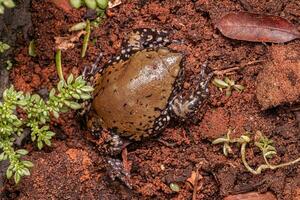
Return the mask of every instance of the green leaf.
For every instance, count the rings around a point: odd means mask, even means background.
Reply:
[[[216,139],[211,143],[215,145],[216,144],[225,143],[230,141],[226,138],[218,138]]]
[[[20,181],[21,177],[21,176],[18,171],[14,174],[14,180],[17,185]]]
[[[38,94],[33,94],[31,97],[32,101],[34,102],[38,102],[41,98]]]
[[[78,23],[72,26],[69,30],[69,32],[82,30],[85,29],[87,24],[85,23],[87,22],[82,22]]]
[[[72,75],[71,73],[67,79],[67,84],[69,85],[73,82],[74,78],[73,73]]]
[[[229,86],[227,83],[220,79],[215,78],[212,82],[216,87],[221,88],[228,88]]]
[[[52,88],[49,94],[49,96],[50,98],[54,96],[56,92],[55,88]]]
[[[83,100],[87,100],[91,98],[91,95],[84,93],[80,95],[80,98]]]
[[[231,88],[227,88],[229,89],[226,89],[225,95],[228,97],[230,97],[232,93],[232,92]]]
[[[75,93],[71,95],[73,96],[72,97],[78,100],[82,97],[81,96]]]
[[[31,140],[34,142],[36,139],[36,135],[31,134],[33,135],[31,135]]]
[[[23,168],[21,169],[22,171],[22,175],[29,176],[30,174],[30,172],[28,168]]]
[[[241,138],[243,142],[249,143],[250,142],[250,138],[248,137],[249,136],[243,135],[239,138]]]
[[[170,185],[170,189],[175,192],[179,192],[180,190],[180,189],[179,185],[175,183],[171,183]]]
[[[79,90],[81,90],[85,92],[91,92],[95,89],[91,86],[88,85],[84,86]]]
[[[11,178],[13,174],[12,169],[8,168],[6,171],[6,175],[7,179],[10,179]]]
[[[34,166],[34,164],[32,162],[24,160],[23,162],[22,160],[22,163],[25,167],[30,168]]]
[[[87,20],[87,24],[86,29],[85,28],[86,33],[84,37],[82,48],[81,55],[82,59],[83,58],[85,57],[88,46],[88,44],[90,39],[91,29],[90,22],[91,21]],[[96,4],[95,0],[93,0],[95,3]],[[95,7],[96,9],[96,6]]]
[[[15,4],[13,0],[4,0],[3,2],[4,6],[8,8],[12,8],[15,7]]]
[[[82,76],[78,76],[75,80],[76,83],[79,83],[83,81],[83,77]]]
[[[63,87],[64,87],[64,81],[62,80],[60,80],[57,86],[58,91],[61,92]]]
[[[48,146],[51,146],[51,141],[48,139],[44,139],[44,143]]]
[[[28,54],[33,57],[36,57],[35,48],[35,41],[33,40],[31,41],[30,41],[28,50]]]
[[[53,116],[57,119],[59,118],[59,113],[55,111],[52,111]]]
[[[81,108],[81,105],[79,103],[75,102],[69,102],[69,105],[68,106],[72,109],[76,110]]]
[[[0,161],[6,160],[4,159],[5,157],[5,153],[3,151],[0,155]]]
[[[97,4],[95,0],[84,0],[85,3],[88,8],[92,9],[96,9],[97,8]]]
[[[48,136],[46,137],[53,138],[51,137],[55,136],[56,133],[52,132],[53,131],[48,131],[46,135]]]
[[[97,2],[98,7],[104,10],[108,7],[108,0],[96,0]]]
[[[231,86],[235,85],[235,81],[233,80],[231,80],[227,77],[225,77],[224,81],[230,86]]]
[[[234,85],[233,87],[236,91],[241,92],[245,89],[245,87],[241,85]]]
[[[18,101],[18,105],[22,106],[22,107],[27,105],[28,103],[26,99],[22,99]]]
[[[4,10],[5,10],[4,6],[0,4],[0,14],[4,14]],[[1,54],[1,50],[0,52]]]
[[[23,155],[27,155],[28,153],[28,151],[24,149],[20,149],[15,152],[18,154]]]
[[[273,156],[277,154],[277,152],[275,151],[270,151],[264,154],[266,158],[267,157],[268,158],[272,158]]]
[[[38,141],[37,144],[38,149],[41,150],[43,147],[43,142],[42,141]]]
[[[73,5],[71,6],[77,9],[81,7],[82,3],[81,5],[81,0],[70,0],[70,4]]]

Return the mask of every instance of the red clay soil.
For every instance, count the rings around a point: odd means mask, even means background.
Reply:
[[[169,147],[155,140],[150,139],[146,141],[134,143],[128,147],[128,161],[131,166],[131,175],[133,186],[131,190],[118,181],[113,181],[108,178],[101,148],[101,140],[97,141],[91,137],[74,112],[63,115],[61,119],[52,122],[51,129],[57,133],[53,141],[53,146],[39,151],[29,143],[26,147],[30,150],[29,158],[35,165],[30,176],[25,178],[15,187],[12,181],[7,181],[2,195],[2,199],[172,199],[192,199],[193,187],[186,181],[197,168],[199,172],[199,179],[196,199],[222,199],[227,196],[249,192],[271,192],[279,199],[291,200],[299,198],[300,176],[300,168],[299,164],[272,171],[268,170],[260,175],[253,175],[246,170],[242,164],[238,148],[234,147],[234,154],[227,158],[222,153],[222,145],[212,145],[211,141],[224,135],[229,127],[235,129],[231,137],[238,137],[247,130],[253,133],[259,130],[274,141],[278,153],[272,162],[281,163],[296,159],[300,153],[299,116],[295,102],[285,102],[293,106],[285,104],[268,110],[262,110],[256,97],[257,76],[264,69],[273,70],[269,65],[271,59],[287,59],[280,54],[272,54],[270,50],[278,45],[245,42],[228,39],[221,35],[214,27],[215,22],[223,15],[230,11],[247,11],[272,14],[284,17],[296,25],[300,26],[300,5],[298,0],[285,1],[251,0],[230,1],[184,0],[179,1],[171,0],[164,1],[156,0],[133,0],[124,2],[119,6],[109,10],[109,16],[100,27],[92,31],[91,40],[85,60],[80,57],[82,39],[75,44],[75,48],[62,52],[63,69],[65,74],[73,73],[78,76],[85,66],[92,64],[101,51],[104,55],[103,63],[118,52],[123,38],[134,28],[147,27],[172,31],[171,38],[184,40],[183,44],[171,44],[170,48],[185,53],[187,61],[185,67],[186,72],[185,89],[192,88],[197,79],[201,64],[208,60],[209,67],[215,71],[236,67],[242,67],[228,76],[247,88],[241,93],[233,92],[232,96],[227,97],[211,84],[210,88],[211,94],[204,112],[200,112],[191,121],[184,124],[172,124],[159,138],[177,145]],[[69,36],[68,28],[73,24],[87,17],[85,8],[64,11],[48,1],[32,0],[33,37],[36,41],[37,57],[33,58],[27,54],[28,43],[20,48],[16,57],[18,64],[12,69],[10,79],[17,89],[33,92],[49,91],[58,81],[54,63],[55,45],[55,37]],[[263,162],[258,149],[251,144],[246,156],[250,166],[256,167]],[[280,46],[287,49],[300,49],[300,39]],[[173,182],[180,186],[180,192],[173,192],[169,186]],[[300,80],[296,79],[298,86]],[[300,59],[298,55],[295,59]]]

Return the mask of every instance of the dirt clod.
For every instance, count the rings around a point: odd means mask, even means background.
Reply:
[[[235,195],[231,195],[223,199],[226,200],[277,200],[275,196],[271,193],[270,192],[262,194],[254,192],[249,193]]]
[[[260,73],[257,78],[257,88],[256,93],[258,101],[264,110],[273,107],[284,104],[291,104],[299,102],[300,96],[300,58],[299,45],[289,47],[280,45],[282,46],[274,46],[270,48],[272,60],[268,63]]]

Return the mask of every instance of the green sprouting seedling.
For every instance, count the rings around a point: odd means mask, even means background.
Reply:
[[[235,84],[235,81],[233,80],[231,80],[227,77],[225,77],[224,81],[220,79],[216,78],[211,82],[222,91],[224,88],[226,92],[226,96],[231,96],[232,92],[233,89],[239,92],[242,92],[245,88],[245,87],[241,85]]]
[[[7,178],[11,178],[13,176],[16,183],[20,181],[21,177],[30,175],[29,169],[34,165],[30,161],[22,160],[20,158],[28,153],[25,149],[14,150],[14,143],[13,145],[16,136],[21,136],[24,127],[29,127],[31,130],[31,140],[37,143],[37,148],[42,149],[44,145],[51,146],[51,138],[56,134],[50,130],[48,124],[50,121],[51,116],[57,118],[59,117],[59,113],[68,111],[70,109],[77,109],[81,108],[81,104],[78,103],[78,100],[86,100],[91,98],[92,87],[86,84],[86,81],[80,76],[75,79],[73,75],[71,75],[66,79],[68,81],[60,80],[57,86],[57,89],[53,88],[49,94],[48,100],[45,100],[38,95],[20,92],[15,90],[13,86],[3,92],[3,102],[0,102],[0,149],[3,151],[0,155],[0,161],[8,159],[10,164],[7,170]],[[26,114],[26,118],[18,118],[16,111],[17,108],[21,109]]]
[[[255,146],[257,146],[261,151],[265,164],[261,164],[256,170],[251,167],[248,163],[246,159],[246,150],[247,144],[251,142],[251,140],[247,133],[239,138],[233,139],[230,138],[229,135],[231,132],[231,130],[229,130],[226,135],[225,137],[219,138],[213,141],[212,143],[215,144],[223,144],[223,152],[226,157],[228,153],[232,153],[231,148],[229,145],[231,143],[236,143],[240,145],[241,147],[240,154],[241,152],[242,161],[246,169],[253,174],[258,175],[256,174],[261,174],[263,170],[270,169],[272,170],[287,166],[292,165],[298,162],[300,162],[300,157],[297,159],[286,163],[275,165],[272,164],[267,160],[272,158],[276,154],[276,150],[274,146],[273,145],[273,141],[264,136],[263,135],[260,131],[257,132],[260,137],[259,141],[255,142]],[[229,147],[230,151],[227,151]]]
[[[88,46],[88,44],[90,39],[91,29],[90,22],[91,21],[87,20],[87,24],[85,29],[86,33],[84,37],[82,48],[81,55],[82,59],[83,58],[85,57]]]
[[[248,140],[248,136],[244,135],[240,138],[237,138],[231,139],[230,136],[232,132],[231,128],[230,130],[229,128],[225,136],[214,140],[212,143],[213,144],[219,144],[223,143],[223,153],[227,158],[228,154],[232,154],[233,152],[231,146],[230,148],[230,144],[235,143],[243,143],[241,142],[246,141]]]
[[[12,60],[8,60],[4,63],[6,64],[6,69],[9,70],[11,69],[13,65],[11,61]]]
[[[73,26],[69,28],[69,32],[77,31],[84,30],[86,28],[87,24],[86,22],[80,22],[73,25]]]
[[[0,41],[0,53],[3,53],[11,47],[9,45],[5,43]],[[1,1],[2,0],[0,0],[0,1]]]
[[[35,41],[33,40],[31,41],[30,41],[28,49],[28,54],[32,57],[36,57],[35,46]]]
[[[11,8],[15,7],[15,4],[13,0],[0,0],[0,14],[4,14],[5,7],[6,8]]]

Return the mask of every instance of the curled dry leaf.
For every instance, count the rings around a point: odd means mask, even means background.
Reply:
[[[257,14],[245,12],[239,12],[235,13],[230,13],[221,18],[216,25],[216,26],[221,32],[225,36],[233,39],[249,41],[258,42],[265,42],[282,43],[290,41],[295,39],[300,38],[300,33],[294,25],[287,20],[278,16],[267,15]]]
[[[121,4],[123,2],[120,0],[109,0],[108,7],[108,8],[112,8],[117,6]]]
[[[55,39],[56,49],[65,50],[72,48],[74,48],[75,44],[75,42],[79,41],[79,38],[86,33],[84,32],[86,31],[81,31],[76,34],[77,35],[72,35],[64,37],[55,37]]]
[[[203,177],[198,173],[197,175],[197,172],[193,171],[192,171],[191,175],[186,181],[192,185],[190,186],[194,187],[196,184],[197,186],[197,191],[201,189],[202,185],[202,184],[197,185],[196,182],[197,181],[198,181],[202,179]],[[196,179],[197,177],[197,180]]]

